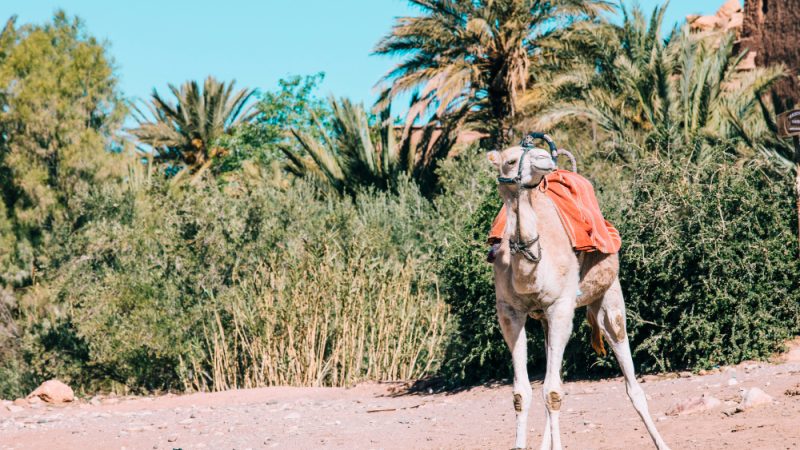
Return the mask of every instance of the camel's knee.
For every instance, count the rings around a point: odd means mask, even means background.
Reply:
[[[549,390],[545,389],[544,394],[544,400],[547,410],[552,412],[555,411],[560,411],[562,405],[563,397],[563,393],[558,390]]]
[[[615,343],[620,343],[626,339],[626,326],[624,314],[621,310],[615,308],[610,310],[605,311],[604,318],[604,327],[608,336],[607,337]]]
[[[523,405],[522,404],[522,395],[519,393],[514,393],[513,398],[513,402],[515,411],[518,412],[522,412]]]
[[[513,403],[515,411],[518,413],[525,411],[529,407],[532,397],[532,391],[529,385],[527,390],[523,387],[514,390],[513,395]]]

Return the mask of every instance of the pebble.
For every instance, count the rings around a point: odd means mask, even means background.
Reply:
[[[772,403],[773,398],[757,387],[754,387],[750,389],[742,392],[742,400],[738,409],[743,410]]]
[[[721,401],[714,397],[704,393],[701,397],[692,397],[683,401],[681,401],[673,405],[666,413],[668,415],[678,415],[689,414],[715,408],[721,405]]]

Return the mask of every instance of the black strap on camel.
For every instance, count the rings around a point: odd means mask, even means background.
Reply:
[[[559,153],[564,152],[568,154],[573,164],[573,171],[575,168],[575,161],[571,154],[567,152],[558,150],[554,142],[550,136],[544,133],[538,132],[532,132],[523,138],[520,144],[523,150],[522,154],[518,162],[518,169],[517,174],[514,178],[502,177],[498,177],[496,181],[500,184],[517,184],[520,189],[531,189],[537,187],[539,183],[535,185],[527,185],[522,183],[522,170],[524,160],[528,152],[534,148],[535,139],[541,139],[547,142],[554,164]],[[538,263],[541,259],[541,244],[539,240],[540,236],[538,235],[532,239],[525,241],[510,239],[509,246],[511,254],[514,255],[518,253],[533,263]],[[517,235],[521,236],[519,225],[519,218],[517,218]],[[531,249],[535,243],[538,251],[534,252]]]
[[[519,145],[523,148],[523,152],[518,162],[518,171],[516,176],[512,178],[504,177],[498,177],[496,181],[500,184],[517,184],[521,188],[526,189],[530,189],[534,188],[538,185],[526,185],[522,184],[521,180],[524,160],[528,152],[534,148],[534,143],[536,139],[542,139],[548,144],[552,158],[555,164],[559,151],[554,142],[550,136],[544,133],[538,132],[532,132],[523,138]]]

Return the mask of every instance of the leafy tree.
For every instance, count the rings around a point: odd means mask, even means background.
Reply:
[[[0,172],[3,200],[0,209],[2,220],[10,220],[10,224],[0,225],[0,234],[4,235],[2,277],[4,282],[19,285],[30,281],[36,270],[47,266],[49,258],[40,248],[49,243],[53,232],[63,226],[70,228],[78,226],[84,221],[81,201],[95,185],[115,175],[117,155],[109,151],[112,137],[118,129],[125,112],[118,89],[112,63],[103,44],[87,34],[81,21],[60,11],[56,13],[51,23],[42,26],[30,25],[15,28],[13,19],[8,22],[0,38],[0,88],[3,92],[0,111]]]
[[[46,342],[69,341],[71,349],[80,349],[80,340],[71,331],[71,324],[49,298],[42,302],[17,302],[19,297],[35,291],[47,292],[40,285],[70,254],[68,239],[93,219],[94,213],[86,202],[100,187],[120,176],[124,158],[118,151],[120,145],[113,140],[125,113],[113,67],[105,46],[87,33],[82,22],[59,11],[48,24],[17,26],[13,17],[7,22],[0,36],[0,396],[19,395],[37,381],[30,378],[26,366],[33,358],[50,365],[65,359],[67,355],[50,359],[41,354],[28,354],[21,350],[21,344],[31,333],[41,333]],[[47,318],[33,327],[32,315]]]
[[[292,128],[291,132],[309,157],[305,157],[287,147],[283,147],[288,160],[287,169],[296,175],[303,176],[312,174],[327,181],[338,192],[354,192],[363,186],[372,186],[382,189],[388,189],[396,185],[402,174],[411,175],[415,161],[414,155],[409,153],[410,146],[398,147],[392,123],[387,123],[388,113],[384,114],[381,121],[374,125],[370,125],[370,120],[362,106],[354,104],[347,99],[336,100],[332,96],[329,101],[331,107],[330,132],[312,112],[313,119],[318,124],[317,136],[298,128]],[[323,143],[317,137],[322,135]]]
[[[221,161],[220,171],[228,172],[240,169],[245,161],[253,161],[264,167],[279,162],[285,162],[285,156],[281,148],[288,147],[297,152],[303,152],[301,147],[291,133],[291,129],[300,130],[322,143],[322,134],[328,132],[330,109],[326,102],[316,97],[315,92],[324,78],[324,73],[321,72],[313,75],[303,76],[295,76],[279,80],[279,89],[261,93],[253,108],[258,111],[252,121],[241,123],[228,135],[221,136],[218,140],[218,145],[229,150],[228,156]]]
[[[377,44],[374,50],[377,55],[402,56],[403,60],[381,80],[389,84],[378,103],[379,110],[403,94],[412,93],[411,107],[406,119],[405,139],[414,123],[429,118],[427,128],[439,128],[439,133],[428,132],[426,138],[437,144],[422,146],[438,156],[444,156],[460,130],[469,129],[488,134],[491,145],[500,146],[506,143],[519,112],[521,94],[534,84],[539,73],[533,69],[542,59],[548,48],[548,40],[566,26],[596,18],[600,12],[610,10],[610,4],[601,0],[558,0],[543,2],[532,0],[507,0],[485,1],[461,0],[409,0],[423,12],[419,16],[399,18],[390,33]]]
[[[140,141],[152,148],[144,152],[157,161],[169,162],[175,168],[187,167],[193,173],[203,168],[208,168],[216,157],[224,155],[228,150],[216,145],[220,137],[230,133],[236,125],[248,122],[255,115],[249,102],[255,91],[251,89],[244,89],[234,92],[234,82],[226,83],[209,76],[201,88],[196,81],[188,81],[179,87],[168,85],[170,91],[175,98],[174,102],[164,98],[154,88],[150,103],[145,104],[147,112],[136,106],[135,117],[139,126],[129,131]]]
[[[585,118],[597,124],[611,136],[611,150],[624,160],[642,156],[643,152],[684,152],[695,164],[723,157],[752,156],[765,149],[762,143],[771,142],[769,127],[763,116],[762,94],[784,74],[780,67],[743,72],[736,70],[746,54],[734,52],[734,35],[722,33],[707,35],[690,33],[687,27],[672,30],[668,38],[662,39],[660,32],[665,7],[656,7],[648,22],[637,6],[630,12],[622,5],[623,23],[619,26],[608,24],[601,26],[579,27],[572,33],[573,55],[576,62],[569,71],[554,78],[552,95],[561,99],[541,114],[535,123],[536,127],[549,128],[568,119]]]

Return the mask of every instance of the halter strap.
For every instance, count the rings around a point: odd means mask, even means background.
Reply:
[[[524,160],[528,152],[534,148],[535,139],[543,139],[548,145],[553,162],[556,163],[558,152],[557,146],[549,135],[539,132],[532,132],[524,137],[520,143],[520,147],[524,150],[518,162],[518,169],[517,174],[514,178],[502,177],[497,177],[497,182],[500,184],[517,184],[520,188],[531,189],[539,185],[539,182],[535,185],[523,185],[521,181],[523,165]]]

